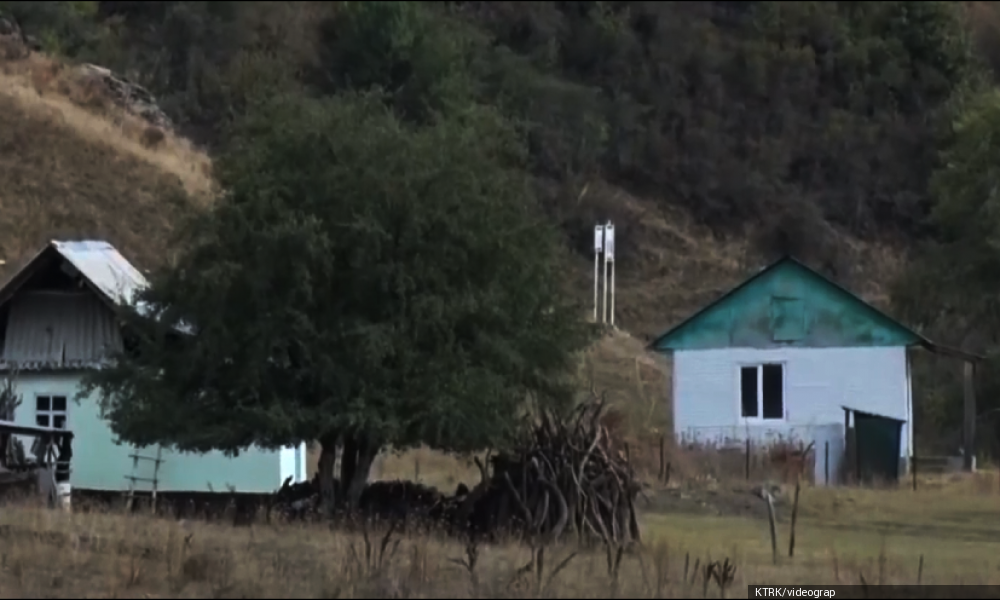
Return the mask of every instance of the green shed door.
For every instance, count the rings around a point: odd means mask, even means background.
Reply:
[[[897,481],[899,476],[900,447],[902,422],[901,421],[860,413],[854,413],[857,453],[856,457],[859,480],[869,483],[879,480],[889,482]]]

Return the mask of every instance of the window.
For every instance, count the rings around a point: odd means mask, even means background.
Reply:
[[[784,418],[784,397],[783,364],[763,364],[743,366],[740,371],[741,413],[743,418],[748,419],[780,420]]]
[[[36,397],[36,425],[43,427],[50,427],[58,429],[66,429],[67,409],[67,398],[64,396],[58,396],[40,395]]]

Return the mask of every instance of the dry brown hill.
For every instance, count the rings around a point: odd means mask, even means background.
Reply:
[[[181,214],[199,208],[184,196],[203,202],[211,193],[210,159],[187,143],[168,134],[154,146],[144,143],[145,123],[115,107],[83,83],[75,70],[36,54],[22,60],[0,60],[0,257],[4,262],[0,276],[6,276],[50,239],[64,237],[94,237],[107,239],[140,266],[149,267],[169,255],[166,240]]]

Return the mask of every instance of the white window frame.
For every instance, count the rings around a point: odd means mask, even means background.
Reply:
[[[737,413],[741,423],[757,424],[764,423],[781,423],[786,421],[787,409],[787,361],[775,360],[763,360],[741,363],[737,365],[735,377],[736,386]],[[782,409],[782,416],[778,418],[764,418],[763,403],[763,366],[775,365],[781,367]],[[757,368],[757,417],[743,417],[742,379],[742,371],[746,368]]]
[[[68,429],[69,396],[58,393],[35,393],[35,425],[38,426],[62,430]],[[65,408],[62,410],[54,410],[54,398],[62,398],[65,402]],[[39,400],[46,397],[49,401],[47,410],[39,408]],[[63,417],[62,427],[55,427],[55,417]],[[49,425],[39,425],[38,420],[41,416],[46,416],[46,421]]]

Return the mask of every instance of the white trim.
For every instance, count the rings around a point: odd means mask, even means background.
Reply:
[[[787,406],[788,378],[787,374],[788,362],[784,360],[756,360],[754,361],[741,361],[736,363],[735,377],[736,377],[737,413],[740,425],[772,423],[787,423]],[[781,367],[781,380],[782,396],[781,400],[782,416],[778,418],[764,418],[763,385],[763,369],[764,365],[776,365]],[[756,382],[757,386],[757,417],[743,417],[742,378],[742,369],[751,367],[756,368],[757,372]]]

